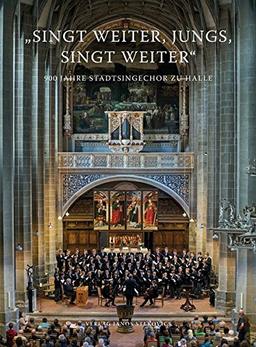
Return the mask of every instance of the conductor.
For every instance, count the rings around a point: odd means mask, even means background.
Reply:
[[[137,282],[135,280],[132,275],[133,274],[130,274],[128,279],[124,282],[124,294],[126,298],[126,303],[128,306],[132,306],[133,304],[133,298],[138,292],[137,288],[138,288]]]

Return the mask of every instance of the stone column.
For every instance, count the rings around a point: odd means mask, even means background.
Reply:
[[[19,307],[23,308],[27,306],[27,276],[25,270],[27,264],[32,265],[32,230],[31,226],[32,214],[32,174],[31,167],[32,163],[31,154],[31,132],[32,110],[31,105],[32,83],[32,56],[33,54],[31,45],[25,45],[25,38],[30,36],[32,31],[32,7],[27,5],[21,5],[17,13],[17,22],[15,26],[15,35],[16,37],[15,44],[15,130],[16,134],[15,139],[15,227],[16,239],[23,247],[23,252],[18,252],[16,259],[16,303]],[[22,17],[22,24],[20,22]]]
[[[207,101],[206,88],[206,82],[195,82],[190,84],[190,115],[194,118],[190,120],[190,141],[191,151],[196,153],[195,169],[192,178],[192,196],[197,198],[191,202],[191,209],[197,213],[195,217],[197,221],[196,228],[196,251],[206,251],[206,236],[207,214],[207,156],[204,155],[207,151],[207,112],[206,105]],[[203,50],[199,48],[197,53],[196,68],[191,67],[190,74],[205,74],[205,62]]]
[[[219,232],[219,254],[218,277],[219,285],[216,291],[216,301],[215,303],[216,309],[223,311],[227,314],[230,314],[232,310],[235,306],[235,286],[236,264],[236,253],[228,248],[228,230],[223,230]]]
[[[46,269],[47,273],[53,273],[56,260],[56,243],[58,226],[57,211],[57,196],[58,188],[56,176],[58,178],[57,163],[57,146],[58,142],[56,129],[58,128],[58,123],[56,117],[58,121],[58,113],[56,113],[56,105],[58,104],[56,98],[56,88],[59,87],[56,82],[47,81],[45,84],[45,106],[46,104],[45,113],[45,154],[46,158],[44,174],[45,174],[44,178],[47,183],[44,188],[44,196],[45,226],[44,235],[46,256],[45,261]],[[49,48],[46,60],[46,68],[45,75],[56,75],[56,59],[55,61],[56,54],[54,46]]]
[[[245,311],[249,318],[251,322],[255,324],[256,322],[255,303],[256,305],[256,255],[252,250],[248,249],[238,248],[237,251],[237,259],[236,282],[236,307],[238,311],[242,307]]]
[[[16,321],[17,317],[17,309],[15,306],[15,251],[14,218],[14,212],[13,208],[14,202],[14,136],[13,89],[13,67],[12,63],[13,59],[13,17],[17,1],[11,0],[2,3],[0,9],[0,80],[0,168],[1,172],[0,179],[0,333],[4,332],[6,324],[11,320]]]
[[[235,139],[236,123],[234,94],[235,90],[234,88],[235,84],[234,77],[234,42],[235,38],[231,36],[233,31],[233,27],[229,23],[233,21],[233,13],[231,5],[226,5],[221,7],[220,12],[220,29],[226,29],[232,40],[232,44],[222,43],[219,48],[220,70],[220,100],[219,147],[218,157],[219,159],[219,196],[220,200],[225,199],[234,203],[236,198],[236,185],[235,148],[236,144]]]
[[[216,223],[218,219],[219,191],[219,175],[215,174],[219,171],[219,142],[218,138],[219,134],[219,119],[220,115],[219,104],[219,75],[218,54],[219,54],[217,45],[213,43],[208,43],[206,46],[206,72],[208,77],[212,75],[212,81],[207,82],[207,113],[206,117],[208,118],[207,137],[207,150],[205,154],[207,162],[208,178],[208,199],[207,203],[208,207],[207,212],[207,229],[206,248],[212,257],[214,262],[216,258],[215,254],[216,249],[215,245],[217,243],[213,241],[213,233],[211,230],[212,227],[217,227]]]
[[[256,181],[255,177],[250,177],[246,171],[249,161],[256,157],[256,127],[255,116],[256,102],[255,96],[256,74],[256,66],[255,62],[256,52],[256,7],[254,1],[247,1],[239,0],[237,3],[237,29],[236,33],[237,37],[236,57],[237,65],[237,106],[238,122],[237,120],[238,136],[237,169],[238,177],[237,185],[238,189],[237,194],[238,206],[240,210],[250,203],[255,203],[256,189]]]
[[[44,141],[44,135],[45,123],[44,114],[45,106],[43,101],[45,96],[44,83],[44,72],[45,46],[41,43],[34,46],[35,53],[32,65],[33,69],[33,74],[32,81],[33,85],[32,94],[32,111],[33,115],[32,120],[32,185],[32,196],[33,206],[32,217],[33,239],[33,264],[36,266],[39,277],[43,276],[45,272],[45,262],[44,239],[44,225],[45,221],[44,214],[44,164],[45,160]]]

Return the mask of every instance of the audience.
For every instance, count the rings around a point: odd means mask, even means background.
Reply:
[[[7,338],[4,345],[11,347],[32,347],[36,346],[49,347],[106,347],[110,346],[110,337],[109,324],[101,324],[94,321],[85,323],[80,322],[74,323],[68,322],[61,324],[56,318],[52,323],[48,322],[47,318],[43,318],[37,325],[34,320],[29,319],[27,324],[25,327],[21,322],[21,326],[24,327],[24,331],[20,329],[18,335],[13,328],[13,324],[9,323],[9,328],[6,333]],[[34,329],[31,329],[31,321],[33,324]],[[35,344],[38,340],[39,345]]]
[[[21,321],[20,323],[18,334],[11,322],[6,333],[6,339],[0,336],[0,346],[19,347],[111,347],[109,329],[110,323],[92,321],[90,322],[59,322],[57,318],[50,322],[44,317],[41,322],[35,322],[33,318],[28,318],[26,326]],[[173,321],[160,322],[156,321],[152,322],[138,322],[133,324],[138,324],[143,325],[144,335],[144,343],[145,347],[155,344],[162,347],[227,347],[231,346],[238,347],[246,347],[250,346],[248,340],[239,341],[239,334],[235,334],[234,330],[230,329],[230,324],[223,321],[219,321],[216,316],[212,320],[207,317],[200,318],[197,316],[190,321],[177,322]]]
[[[211,347],[215,346],[222,347],[227,347],[231,346],[238,347],[245,347],[250,346],[248,340],[239,341],[238,334],[236,337],[234,331],[230,329],[229,324],[223,321],[217,320],[217,316],[212,319],[214,320],[210,320],[205,316],[202,320],[197,316],[189,322],[185,321],[178,324],[174,321],[168,322],[149,322],[144,325],[144,345],[147,347],[149,342],[151,342],[151,336],[154,336],[158,343],[158,346],[165,347],[173,346],[176,347]]]

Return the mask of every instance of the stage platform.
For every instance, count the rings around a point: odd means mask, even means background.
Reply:
[[[164,306],[159,302],[151,306],[146,305],[142,309],[140,305],[143,301],[142,297],[135,299],[134,297],[135,310],[133,318],[133,321],[137,322],[150,321],[169,320],[173,319],[181,321],[188,319],[192,319],[196,315],[200,317],[206,315],[210,317],[216,315],[226,320],[223,312],[218,311],[213,307],[209,305],[209,300],[208,298],[200,300],[193,300],[194,305],[196,306],[196,310],[189,312],[185,312],[180,309],[181,304],[186,300],[183,298],[179,300],[167,298],[164,302]],[[116,307],[111,307],[99,306],[97,297],[89,297],[87,304],[83,307],[79,307],[75,305],[67,305],[61,302],[56,303],[54,300],[45,298],[38,299],[37,307],[37,311],[29,315],[32,315],[39,319],[44,316],[51,318],[57,318],[61,320],[68,320],[72,321],[77,320],[89,320],[94,319],[100,321],[106,321],[117,322],[118,320],[116,313]],[[122,297],[117,297],[115,304],[124,304]]]

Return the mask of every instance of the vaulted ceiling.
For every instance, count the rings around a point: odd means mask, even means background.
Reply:
[[[64,30],[70,29],[75,30],[89,29],[105,22],[118,18],[130,17],[142,20],[154,25],[160,29],[169,30],[198,30],[213,29],[216,25],[218,8],[215,0],[64,0],[35,0],[35,15],[38,19],[38,25],[45,28],[55,30],[55,29]]]
[[[172,30],[194,30],[198,32],[201,30],[218,29],[218,23],[219,0],[20,0],[24,2],[32,1],[34,6],[33,11],[35,21],[34,25],[39,28],[64,31],[67,30],[85,30],[89,31],[96,28],[100,25],[121,18],[131,18],[148,24],[153,26],[164,33],[172,37]],[[194,43],[190,49],[195,49]],[[184,49],[188,49],[186,43]]]

